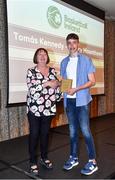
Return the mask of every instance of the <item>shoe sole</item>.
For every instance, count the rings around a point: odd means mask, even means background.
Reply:
[[[89,173],[82,173],[81,171],[81,174],[86,175],[90,175],[97,171],[98,169],[98,168],[97,166],[94,170]]]
[[[28,172],[30,176],[39,176],[39,171],[38,173],[32,172],[28,171],[30,172]]]
[[[51,167],[47,167],[42,161],[38,162],[44,167],[47,169],[53,169],[53,164]]]
[[[78,162],[74,164],[69,168],[68,169],[64,168],[62,169],[69,171],[67,170],[71,170],[71,169],[79,164],[79,162]]]

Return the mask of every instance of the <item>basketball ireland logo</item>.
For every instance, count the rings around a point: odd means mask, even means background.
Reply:
[[[51,27],[52,26],[54,28],[58,29],[61,25],[62,21],[62,17],[60,12],[57,7],[53,6],[49,6],[51,7],[48,7],[47,16],[48,21]]]

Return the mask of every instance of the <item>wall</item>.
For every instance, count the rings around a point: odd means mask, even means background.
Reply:
[[[103,114],[115,112],[115,21],[110,20],[106,20],[105,23],[105,94],[106,96],[99,97],[98,100],[98,115],[103,115]]]
[[[21,136],[28,134],[28,124],[26,116],[26,108],[25,106],[15,107],[11,107],[7,108],[6,106],[7,98],[7,68],[8,70],[7,46],[6,37],[7,39],[6,30],[7,29],[6,22],[5,6],[5,2],[4,0],[0,0],[0,141],[2,141]],[[95,96],[91,105],[91,117],[95,117],[99,115],[102,115],[115,112],[115,93],[114,89],[115,85],[115,58],[114,60],[115,54],[115,22],[109,21],[107,20],[105,24],[105,96]],[[66,119],[64,113],[63,114],[62,101],[58,106],[58,113],[55,119],[53,120],[52,127],[57,125],[57,121],[58,123],[59,124],[64,124],[66,123]]]

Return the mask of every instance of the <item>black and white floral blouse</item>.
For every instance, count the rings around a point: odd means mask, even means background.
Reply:
[[[43,85],[46,81],[53,80],[57,79],[55,69],[50,67],[49,69],[49,73],[47,77],[44,76],[37,68],[38,67],[35,67],[28,69],[27,74],[27,84],[28,88],[27,101],[27,114],[30,110],[36,116],[46,116],[55,115],[56,111],[56,101],[59,101],[61,97],[61,94],[59,90],[59,86],[57,89],[54,89],[50,87],[43,88]]]

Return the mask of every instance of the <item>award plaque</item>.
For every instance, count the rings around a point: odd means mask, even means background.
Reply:
[[[72,88],[72,79],[62,79],[61,84],[61,88],[60,86],[61,92],[66,92],[70,89]]]

